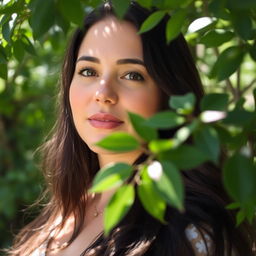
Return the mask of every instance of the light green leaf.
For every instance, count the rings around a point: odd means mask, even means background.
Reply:
[[[146,141],[150,141],[157,138],[158,137],[157,130],[151,127],[144,125],[145,119],[137,114],[129,112],[129,117],[131,122],[133,126],[133,127],[140,137],[146,140]]]
[[[162,20],[166,13],[166,11],[157,11],[152,14],[145,20],[141,26],[141,27],[138,33],[139,34],[146,32],[153,28]]]
[[[138,185],[137,189],[139,198],[143,206],[147,212],[148,212],[154,217],[160,220],[162,223],[166,223],[164,219],[164,216],[166,208],[166,204],[164,200],[160,197],[158,192],[157,192],[152,180],[150,178],[147,173],[147,169],[145,167],[142,174],[142,179],[140,184]]]
[[[113,164],[110,164],[102,168],[96,175],[96,176],[93,181],[93,185],[91,189],[90,188],[90,192],[100,192],[116,187],[120,186],[121,184],[131,176],[133,170],[132,166],[125,163],[117,163]]]
[[[109,135],[104,138],[100,141],[96,143],[96,145],[108,150],[112,151],[121,152],[125,152],[132,151],[138,149],[139,145],[139,142],[131,135],[127,133],[121,132],[116,132],[114,133]]]
[[[176,114],[175,112],[169,111],[163,111],[165,112],[160,112],[151,117],[143,123],[147,126],[152,127],[159,129],[168,129],[173,128],[179,126],[185,122],[185,118]]]
[[[190,114],[193,112],[196,100],[194,94],[192,93],[188,93],[184,95],[175,95],[171,96],[169,102],[169,106],[174,109],[176,109],[177,113],[187,115],[185,114]]]
[[[113,228],[120,222],[127,213],[134,203],[135,195],[134,187],[131,185],[124,185],[118,189],[110,200],[104,212],[104,231],[107,236]]]
[[[222,111],[226,111],[228,107],[228,94],[222,93],[213,93],[209,94],[205,94],[200,103],[200,107],[201,111],[211,110]]]
[[[180,9],[172,15],[169,19],[166,26],[166,35],[167,43],[170,43],[170,41],[177,37],[181,32],[182,27],[185,21],[186,16],[187,12],[186,9]]]
[[[177,141],[173,139],[157,139],[159,140],[154,140],[150,141],[149,145],[148,146],[151,152],[155,153],[156,154],[160,153],[160,152],[169,150],[177,146]]]
[[[184,186],[182,180],[181,175],[175,166],[171,163],[167,161],[161,161],[161,164],[163,168],[163,173],[159,180],[153,182],[156,186],[156,188],[163,200],[167,202],[170,205],[182,211],[184,208]]]

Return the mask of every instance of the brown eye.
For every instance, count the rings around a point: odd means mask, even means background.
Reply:
[[[86,77],[97,76],[97,75],[96,71],[90,68],[84,68],[86,69],[82,69],[79,73],[81,75]]]
[[[123,77],[128,80],[140,81],[144,81],[144,79],[142,75],[137,72],[130,72]]]

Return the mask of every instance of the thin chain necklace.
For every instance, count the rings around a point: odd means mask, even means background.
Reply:
[[[101,214],[103,214],[103,211],[100,211],[98,210],[96,205],[94,203],[94,211],[93,215],[95,218],[99,216]],[[95,193],[92,194],[93,200],[95,197]]]

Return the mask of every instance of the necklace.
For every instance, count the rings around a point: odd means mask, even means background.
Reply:
[[[101,214],[103,214],[103,211],[100,211],[98,210],[96,205],[94,203],[94,211],[93,215],[95,218],[99,216]],[[92,195],[93,200],[94,199],[96,195],[95,194],[94,192]]]

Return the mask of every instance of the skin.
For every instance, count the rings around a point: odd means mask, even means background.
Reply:
[[[140,150],[119,154],[104,150],[94,145],[98,141],[108,135],[116,131],[120,131],[127,132],[137,137],[137,135],[133,129],[128,117],[127,111],[134,112],[144,117],[149,117],[156,113],[159,108],[160,102],[160,92],[158,87],[149,75],[144,65],[132,63],[118,64],[118,61],[125,59],[134,59],[138,60],[143,64],[143,53],[141,39],[137,32],[136,28],[130,23],[125,21],[120,21],[113,17],[107,17],[107,18],[95,24],[90,28],[82,42],[78,55],[75,71],[70,88],[70,101],[74,122],[77,130],[80,136],[89,147],[93,151],[97,153],[99,157],[101,167],[110,162],[114,162],[121,161],[131,163],[135,160],[142,151]],[[109,113],[123,121],[123,124],[113,129],[103,129],[93,127],[88,120],[88,117],[99,112]],[[97,58],[96,60],[86,59],[85,56]]]
[[[119,21],[114,17],[108,17],[92,26],[87,33],[80,47],[73,79],[71,83],[69,96],[71,108],[75,126],[80,136],[90,149],[97,153],[101,167],[111,162],[123,161],[130,164],[142,153],[142,149],[131,152],[119,154],[106,151],[94,145],[96,142],[115,131],[120,131],[127,132],[138,137],[131,124],[128,117],[127,111],[134,112],[144,117],[149,117],[158,111],[160,107],[160,91],[158,87],[149,75],[144,65],[131,63],[119,64],[116,62],[125,59],[135,59],[143,63],[143,55],[141,39],[133,25],[124,21]],[[93,216],[96,207],[98,211],[102,212],[108,201],[115,191],[115,188],[104,192],[88,199],[84,226],[82,231],[72,244],[64,250],[50,251],[46,256],[52,256],[79,255],[84,248],[86,248],[103,229],[103,215]],[[112,129],[105,129],[93,127],[88,120],[88,117],[99,112],[109,113],[123,121],[122,125]],[[58,234],[49,245],[49,248],[56,248],[57,244],[62,244],[68,241],[72,233],[74,226],[74,218],[71,216]],[[94,61],[83,56],[94,57]]]

